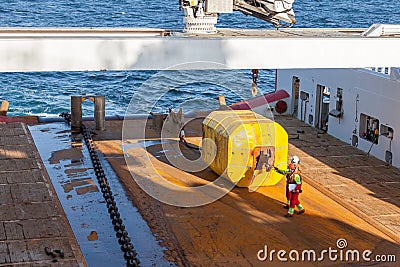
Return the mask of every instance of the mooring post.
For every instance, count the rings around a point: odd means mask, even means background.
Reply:
[[[99,131],[105,130],[105,96],[71,96],[71,131],[75,133],[79,132],[82,125],[82,102],[88,99],[94,102],[94,115],[95,129]]]
[[[95,104],[94,113],[94,117],[96,130],[102,131],[105,130],[105,96],[95,96],[94,99],[94,106]]]
[[[79,132],[82,125],[82,97],[80,96],[71,96],[71,131],[76,133]]]

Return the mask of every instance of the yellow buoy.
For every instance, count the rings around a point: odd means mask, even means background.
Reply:
[[[215,111],[209,114],[203,121],[203,135],[202,156],[204,161],[210,163],[209,167],[216,173],[225,177],[234,183],[241,187],[255,188],[261,186],[274,185],[280,181],[283,176],[272,170],[274,166],[286,166],[288,153],[288,135],[282,126],[270,119],[248,110],[226,110],[222,111]]]

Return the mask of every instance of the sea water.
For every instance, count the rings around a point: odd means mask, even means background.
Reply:
[[[9,115],[28,115],[55,116],[70,109],[70,95],[106,95],[106,115],[124,114],[133,96],[144,99],[134,104],[138,113],[148,113],[149,109],[146,99],[148,94],[158,95],[158,89],[163,91],[162,97],[153,105],[152,110],[165,111],[170,108],[175,109],[182,106],[185,111],[218,107],[217,95],[224,94],[229,104],[251,96],[251,70],[228,70],[228,76],[220,71],[176,71],[172,72],[142,71],[67,72],[5,73],[0,73],[0,98],[10,101]],[[168,1],[106,0],[99,1],[91,0],[9,0],[0,2],[0,27],[146,27],[170,29],[183,29],[183,11],[179,11],[178,0]],[[293,27],[319,27],[366,28],[375,23],[383,23],[400,24],[400,10],[398,1],[370,0],[337,0],[333,1],[321,0],[300,1],[296,0],[293,5],[296,14],[297,24]],[[266,22],[238,12],[220,15],[218,27],[267,29],[274,27]],[[225,86],[226,80],[218,79],[218,83],[203,82],[201,78],[209,76],[234,77],[238,74],[249,81],[239,88],[232,88]],[[274,91],[274,70],[260,70],[258,85],[259,93]],[[189,80],[193,77],[193,82],[175,87],[170,85],[180,77]],[[90,103],[84,103],[84,115],[89,115],[93,109]],[[143,88],[143,84],[156,75],[150,86]]]

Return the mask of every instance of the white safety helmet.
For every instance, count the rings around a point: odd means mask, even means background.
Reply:
[[[291,160],[291,163],[296,164],[300,164],[300,160],[298,156],[293,156]]]

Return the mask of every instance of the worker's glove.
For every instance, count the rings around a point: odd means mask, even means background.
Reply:
[[[299,189],[298,192],[301,193],[302,193],[302,189]]]

